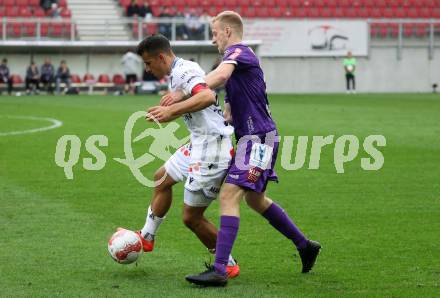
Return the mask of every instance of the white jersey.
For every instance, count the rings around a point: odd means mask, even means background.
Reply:
[[[225,123],[222,110],[218,104],[214,104],[200,111],[189,113],[183,115],[184,120],[191,134],[191,143],[183,146],[176,151],[173,155],[165,164],[166,172],[176,181],[186,181],[184,188],[190,192],[185,193],[185,204],[198,207],[208,206],[212,199],[216,197],[226,174],[232,157],[233,148],[231,140],[231,136],[233,132],[233,127]],[[205,73],[197,63],[189,61],[179,58],[175,58],[170,75],[170,88],[172,91],[181,90],[187,94],[191,94],[192,90],[196,85],[205,83]],[[200,191],[204,194],[201,197],[195,194]]]
[[[191,134],[191,141],[194,143],[198,137],[210,135],[228,137],[233,134],[233,127],[226,124],[221,107],[216,103],[200,111],[184,114],[182,116]],[[192,90],[196,85],[205,83],[205,73],[197,63],[176,57],[173,63],[169,81],[171,91],[182,90],[187,94],[191,94]]]

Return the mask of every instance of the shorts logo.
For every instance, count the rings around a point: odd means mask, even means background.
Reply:
[[[235,180],[239,179],[239,175],[229,174],[229,177],[233,179],[237,179]]]
[[[247,180],[252,183],[256,183],[260,177],[262,172],[262,170],[256,167],[253,167],[249,169],[248,174]]]
[[[215,193],[219,193],[220,192],[220,188],[212,186],[209,190],[210,192]]]

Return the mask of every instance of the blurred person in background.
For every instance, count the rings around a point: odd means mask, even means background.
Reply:
[[[139,14],[139,8],[136,2],[136,0],[132,0],[130,4],[127,7],[126,12],[126,16],[129,17],[138,16]]]
[[[346,92],[347,94],[351,93],[356,94],[355,79],[356,59],[352,56],[352,52],[348,50],[346,58],[344,58],[343,63],[344,68],[345,72],[346,82]]]
[[[31,61],[31,63],[27,69],[26,74],[25,82],[26,94],[30,95],[32,93],[38,94],[39,92],[39,88],[40,76],[38,68],[34,61]],[[32,91],[31,89],[32,86]]]
[[[169,39],[171,39],[171,23],[159,23],[158,27],[159,33],[163,35]],[[168,8],[163,8],[161,9],[161,13],[159,14],[159,18],[170,18],[174,17],[174,16],[169,8],[167,7]]]
[[[140,17],[148,19],[152,17],[153,13],[151,8],[148,2],[149,1],[144,1],[142,6],[139,7],[139,15]]]
[[[56,74],[56,93],[59,94],[60,92],[60,84],[64,82],[65,86],[64,92],[66,92],[70,87],[71,80],[70,79],[71,77],[69,68],[68,68],[65,60],[62,60]]]
[[[7,85],[7,90],[9,95],[11,95],[13,87],[13,81],[11,76],[10,75],[9,69],[7,65],[8,60],[5,58],[4,57],[0,65],[0,84],[3,84]]]
[[[125,85],[124,89],[125,93],[130,93],[134,94],[135,86],[136,81],[137,83],[138,78],[138,76],[137,78],[139,72],[142,67],[142,62],[141,58],[137,55],[130,51],[128,51],[122,58],[121,63],[123,67],[123,71],[125,75],[126,78]]]
[[[44,84],[43,85],[43,88],[49,92],[51,94],[53,94],[53,87],[55,72],[54,66],[51,63],[50,59],[46,58],[44,63],[41,67],[40,83]]]

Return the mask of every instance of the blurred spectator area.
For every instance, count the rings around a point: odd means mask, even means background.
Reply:
[[[197,9],[200,13],[205,10],[209,15],[213,16],[224,10],[233,10],[239,12],[243,17],[250,18],[272,18],[270,17],[283,18],[440,18],[440,0],[149,0],[148,2],[153,12],[153,16],[158,17],[161,11],[161,7],[170,8],[173,14],[180,13],[184,14],[190,8]],[[126,9],[132,0],[119,0],[120,5]],[[142,5],[145,0],[137,0],[138,5]]]
[[[239,12],[244,18],[269,18],[300,19],[307,18],[366,19],[373,19],[371,27],[371,36],[376,37],[397,37],[399,33],[399,25],[395,23],[374,23],[374,19],[421,19],[440,18],[440,0],[147,0],[152,11],[153,17],[161,17],[166,10],[166,15],[181,16],[191,11],[196,11],[199,15],[204,14],[214,16],[224,10],[233,10]],[[404,37],[425,37],[429,31],[429,24],[403,23],[402,33]],[[142,36],[155,33],[159,30],[156,24],[142,24],[140,27],[136,19],[132,27],[134,37],[138,38],[140,29]],[[132,0],[119,0],[120,5],[126,10]],[[142,6],[145,0],[137,0],[137,5]],[[437,33],[440,29],[438,23],[434,28]]]
[[[49,9],[45,11],[40,5],[40,0],[0,0],[0,38],[12,39],[17,39],[24,38],[28,39],[37,38],[38,33],[41,39],[64,38],[70,38],[71,32],[71,11],[69,10],[67,0],[57,0],[59,15],[57,18],[52,18],[53,12]]]

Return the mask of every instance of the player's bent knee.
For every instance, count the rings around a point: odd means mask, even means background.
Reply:
[[[157,190],[161,190],[165,189],[170,188],[175,184],[177,183],[166,171],[164,167],[162,166],[155,172],[154,176],[154,180],[156,185],[155,187]]]
[[[186,227],[187,227],[192,230],[197,228],[198,225],[200,225],[203,219],[203,217],[198,215],[194,215],[193,213],[188,212],[184,212],[183,215],[182,220]]]

